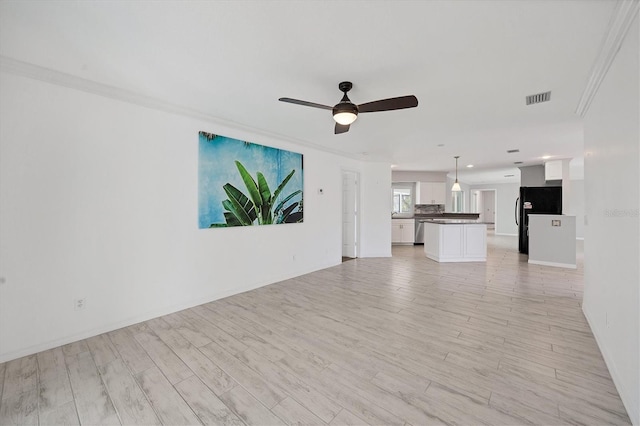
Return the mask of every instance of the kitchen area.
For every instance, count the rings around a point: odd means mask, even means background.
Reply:
[[[484,261],[486,257],[486,226],[478,222],[480,214],[464,212],[464,202],[457,203],[451,194],[450,209],[447,208],[447,189],[446,175],[440,177],[441,181],[393,182],[392,236],[392,245],[420,245],[424,247],[426,257],[439,262],[466,261]],[[416,177],[433,178],[433,173]]]
[[[486,261],[487,227],[503,238],[513,238],[513,250],[521,253],[525,262],[542,265],[575,268],[576,217],[571,208],[571,186],[569,176],[569,160],[549,160],[545,164],[520,167],[520,183],[507,188],[504,184],[496,190],[487,185],[462,185],[462,191],[452,191],[452,178],[447,178],[446,173],[426,172],[392,171],[392,245],[421,245],[427,258],[440,262]],[[496,211],[486,215],[481,203],[476,202],[485,195],[482,191],[490,193],[492,206],[495,202]],[[501,229],[493,231],[498,215],[501,221]],[[487,222],[487,217],[494,219]]]

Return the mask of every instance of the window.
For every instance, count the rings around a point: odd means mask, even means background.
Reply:
[[[414,208],[414,186],[408,183],[404,184],[394,183],[392,186],[392,214],[397,215],[412,215]]]
[[[464,212],[464,191],[452,191],[452,212],[456,213],[460,213]]]

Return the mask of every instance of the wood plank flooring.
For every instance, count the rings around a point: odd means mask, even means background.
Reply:
[[[485,424],[492,425],[631,424],[581,309],[583,274],[581,255],[577,271],[526,264],[526,257],[518,254],[516,238],[489,236],[487,263],[439,264],[425,258],[421,247],[394,246],[392,259],[356,259],[330,268],[19,359],[0,364],[0,425],[108,424],[341,425],[376,425]]]

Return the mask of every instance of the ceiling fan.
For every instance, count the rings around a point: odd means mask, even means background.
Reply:
[[[333,107],[316,103],[284,97],[279,99],[279,101],[328,110],[332,110],[333,117],[336,122],[334,134],[340,134],[349,131],[350,126],[356,119],[359,113],[386,111],[403,109],[417,107],[418,101],[416,97],[412,95],[398,97],[379,100],[357,105],[351,102],[347,95],[353,86],[351,82],[340,82],[338,87],[344,94],[340,102]]]

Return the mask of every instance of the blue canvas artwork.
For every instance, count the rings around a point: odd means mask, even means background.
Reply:
[[[265,146],[205,132],[199,132],[198,178],[199,182],[199,229],[210,228],[294,223],[303,222],[303,155],[298,153]]]

